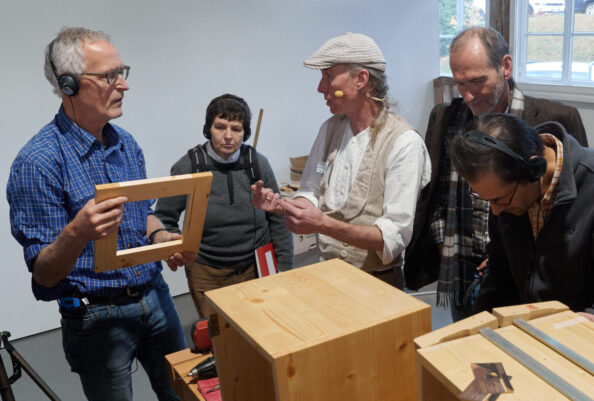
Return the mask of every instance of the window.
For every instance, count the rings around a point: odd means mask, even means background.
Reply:
[[[516,79],[522,82],[567,85],[594,86],[594,0],[517,0],[515,14],[516,25],[514,65]]]
[[[439,10],[440,70],[440,75],[447,75],[451,76],[451,72],[449,64],[449,48],[453,39],[458,33],[467,28],[474,26],[486,26],[485,21],[488,21],[487,9],[489,0],[439,0]],[[463,20],[463,24],[458,22]]]

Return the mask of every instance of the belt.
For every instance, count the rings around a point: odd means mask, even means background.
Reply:
[[[133,287],[127,287],[124,291],[119,294],[110,296],[101,296],[89,295],[81,293],[74,293],[67,295],[61,296],[58,300],[61,310],[64,309],[71,311],[85,306],[100,305],[118,305],[120,306],[129,304],[140,301],[152,286],[151,281],[141,286]]]

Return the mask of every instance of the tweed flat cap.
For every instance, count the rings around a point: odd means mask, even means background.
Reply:
[[[332,38],[325,42],[314,54],[304,61],[304,66],[313,69],[324,69],[329,68],[337,64],[358,64],[384,71],[386,62],[380,49],[373,39],[366,35],[348,32],[347,34]]]

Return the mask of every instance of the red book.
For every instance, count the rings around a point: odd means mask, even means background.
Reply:
[[[275,274],[277,273],[277,264],[275,256],[273,244],[269,243],[265,245],[256,249],[255,252],[257,268],[259,277],[263,277]]]

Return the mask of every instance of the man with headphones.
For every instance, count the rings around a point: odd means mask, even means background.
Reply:
[[[473,284],[477,275],[477,266],[484,265],[489,234],[487,228],[489,203],[469,197],[467,184],[452,167],[447,150],[447,144],[455,133],[462,129],[468,121],[481,115],[492,112],[513,114],[531,125],[547,121],[557,121],[584,146],[588,144],[585,131],[579,112],[575,108],[552,101],[525,96],[512,78],[512,59],[506,42],[498,32],[487,28],[470,28],[454,38],[450,47],[450,65],[455,83],[462,97],[453,99],[450,105],[446,103],[435,106],[431,113],[425,138],[432,164],[431,182],[422,193],[417,205],[412,240],[406,251],[404,269],[407,286],[414,290],[437,279],[437,305],[451,307],[452,317],[455,321],[472,314]]]
[[[255,262],[255,249],[272,242],[276,257],[278,269],[282,271],[293,268],[293,245],[291,235],[284,225],[282,216],[264,212],[252,206],[250,186],[259,180],[278,191],[278,186],[273,172],[266,158],[244,142],[250,137],[251,112],[245,100],[232,94],[224,94],[213,99],[207,107],[203,135],[208,141],[189,150],[171,167],[171,176],[211,170],[213,177],[199,252],[196,259],[186,265],[185,269],[189,288],[198,313],[202,317],[209,317],[204,292],[210,290],[245,281],[258,277]],[[186,196],[158,199],[155,214],[169,231],[179,233],[178,221],[186,205]]]
[[[95,185],[146,178],[145,162],[142,150],[130,134],[109,121],[122,115],[122,100],[129,87],[126,80],[130,68],[123,64],[116,48],[105,33],[81,28],[64,28],[45,49],[45,75],[62,102],[58,115],[22,148],[12,165],[7,188],[12,233],[23,247],[26,264],[32,274],[32,288],[36,299],[46,301],[58,300],[60,310],[64,352],[73,372],[79,373],[86,398],[97,401],[132,400],[131,367],[136,358],[142,363],[159,400],[179,400],[170,385],[164,355],[186,348],[181,325],[167,285],[161,275],[162,267],[160,262],[127,267],[100,273],[95,273],[93,241],[117,230],[117,249],[143,246],[153,241],[178,239],[178,234],[161,235],[158,240],[151,234],[163,226],[152,214],[150,201],[128,202],[125,196],[94,203]],[[195,253],[173,254],[167,261],[172,271],[195,257]]]
[[[594,150],[581,146],[558,122],[544,122],[533,129],[517,117],[507,114],[488,114],[470,123],[466,132],[454,136],[448,151],[453,165],[469,184],[471,196],[490,202],[489,226],[490,242],[487,247],[488,261],[477,300],[477,311],[490,310],[494,307],[552,300],[561,301],[577,312],[594,313],[594,201]]]

